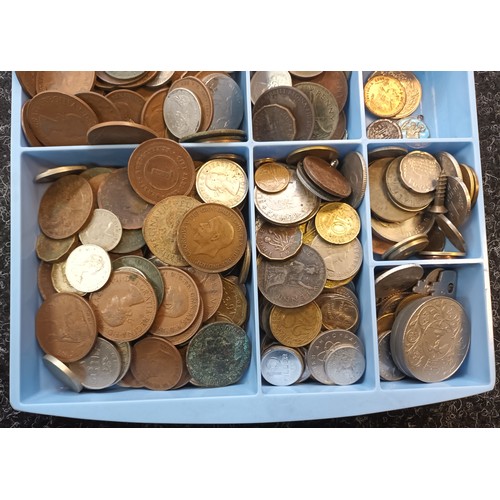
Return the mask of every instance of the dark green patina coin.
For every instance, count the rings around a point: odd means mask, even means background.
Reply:
[[[226,322],[215,322],[202,327],[189,344],[186,357],[187,368],[195,384],[207,387],[220,387],[230,385],[238,382],[248,368],[251,356],[251,350],[250,341],[245,331],[237,325]]]
[[[140,229],[122,229],[122,236],[117,246],[112,249],[112,253],[125,254],[129,253],[140,249],[146,244],[142,232],[142,228]]]
[[[113,271],[122,267],[132,267],[142,272],[151,285],[155,293],[158,305],[162,303],[164,296],[164,284],[162,276],[157,267],[150,261],[143,257],[131,255],[127,256],[119,257],[112,262]]]

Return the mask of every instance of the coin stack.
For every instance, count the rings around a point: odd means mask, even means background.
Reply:
[[[252,74],[250,85],[251,98],[253,105],[253,132],[255,140],[260,141],[323,140],[347,138],[347,122],[344,110],[348,97],[349,88],[348,84],[349,72],[335,71],[257,71]]]
[[[451,153],[443,151],[433,155],[423,151],[416,150],[409,152],[403,147],[383,147],[369,153],[369,176],[371,211],[372,215],[373,251],[383,259],[396,260],[404,259],[416,255],[426,258],[452,258],[466,256],[466,241],[458,229],[470,219],[471,211],[477,200],[479,189],[478,178],[473,168],[463,163],[459,163]],[[457,250],[445,250],[447,239]]]
[[[268,337],[263,340],[261,372],[265,380],[274,385],[291,385],[311,377],[320,383],[341,385],[354,383],[363,375],[365,366],[364,347],[356,334],[359,323],[360,311],[353,281],[362,265],[362,247],[357,237],[360,230],[360,219],[355,209],[362,201],[366,184],[366,168],[362,156],[354,152],[347,155],[339,162],[339,154],[333,147],[319,146],[298,149],[289,154],[284,162],[269,158],[257,159],[255,177],[255,205],[259,215],[257,219],[256,244],[258,252],[258,286],[260,294],[261,327]],[[326,341],[332,349],[323,349]],[[357,368],[348,372],[348,364]]]
[[[386,381],[396,381],[408,377],[424,382],[438,382],[446,380],[455,374],[466,358],[470,343],[470,321],[463,307],[455,298],[457,287],[457,271],[438,268],[430,269],[424,277],[425,269],[416,264],[408,264],[389,269],[377,275],[375,281],[375,292],[377,303],[377,323],[380,379]]]
[[[96,71],[27,71],[15,73],[29,99],[24,103],[21,114],[24,135],[30,146],[53,146],[113,144],[139,144],[151,138],[168,138],[182,142],[238,142],[246,139],[246,133],[241,129],[244,112],[243,94],[237,82],[226,72],[204,71]]]
[[[377,71],[372,73],[365,83],[364,90],[364,101],[366,109],[378,118],[371,122],[367,128],[367,138],[372,139],[420,139],[429,137],[430,133],[422,115],[413,115],[421,103],[422,93],[421,85],[414,73],[407,71]]]
[[[41,232],[37,239],[36,251],[40,261],[38,283],[43,302],[36,315],[36,338],[45,355],[44,364],[72,390],[103,389],[116,385],[161,390],[179,388],[189,383],[207,388],[237,383],[247,370],[251,357],[250,342],[245,329],[248,313],[245,284],[250,266],[250,250],[244,218],[239,208],[245,203],[248,187],[246,174],[234,155],[221,154],[196,164],[180,144],[165,138],[156,138],[144,142],[133,151],[126,168],[88,167],[81,165],[54,167],[37,175],[35,182],[52,182],[41,199],[38,219]]]

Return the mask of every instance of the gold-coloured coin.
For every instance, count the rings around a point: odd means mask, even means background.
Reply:
[[[371,77],[366,83],[364,89],[364,102],[369,111],[375,115],[384,118],[389,118],[398,115],[403,109],[406,102],[406,94],[404,86],[394,77],[383,75]]]
[[[88,169],[87,167],[82,165],[74,165],[72,166],[64,166],[54,167],[46,170],[42,172],[35,177],[34,182],[38,183],[42,183],[49,182],[56,180],[66,175],[74,174],[78,174]]]
[[[63,262],[53,263],[51,271],[51,278],[52,284],[55,290],[60,293],[72,293],[84,296],[86,293],[76,289],[69,282],[66,276],[66,261],[61,261]]]
[[[266,162],[259,167],[255,172],[254,179],[258,188],[267,193],[276,193],[285,189],[289,183],[290,175],[288,168],[283,164],[276,162]]]
[[[393,313],[387,313],[383,315],[382,315],[377,318],[377,331],[379,335],[383,332],[384,332],[391,329],[395,319],[395,314]]]
[[[36,245],[36,252],[39,259],[45,262],[52,263],[59,262],[66,259],[69,254],[79,243],[75,234],[67,238],[57,240],[47,237],[44,233],[40,233],[37,238]]]
[[[348,243],[358,236],[361,225],[358,213],[348,204],[340,202],[331,202],[323,205],[315,216],[315,226],[318,233],[322,238],[331,243],[340,244]]]

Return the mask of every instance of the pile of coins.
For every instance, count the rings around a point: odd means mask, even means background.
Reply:
[[[360,220],[356,210],[363,198],[366,185],[366,166],[361,155],[355,152],[349,153],[340,161],[336,150],[325,145],[296,149],[283,161],[271,158],[256,160],[255,183],[255,205],[258,212],[256,234],[258,280],[261,327],[268,337],[263,338],[261,372],[265,380],[274,385],[288,385],[304,381],[310,377],[321,383],[342,385],[354,383],[363,375],[365,366],[364,347],[356,334],[359,323],[360,311],[353,281],[361,267],[363,257],[361,244],[357,237],[360,230]]]
[[[182,142],[238,142],[246,139],[246,134],[241,128],[244,112],[243,95],[237,82],[226,72],[204,71],[96,71],[20,71],[15,74],[29,98],[24,104],[21,113],[22,128],[29,146],[57,146],[113,144],[139,144],[151,138],[168,138]]]
[[[349,90],[348,79],[351,73],[339,71],[257,71],[251,76],[250,90],[253,107],[253,134],[256,141],[326,140],[347,138],[347,122],[344,110],[348,97]]]
[[[377,325],[380,379],[386,381],[396,381],[408,377],[424,382],[439,382],[447,379],[454,375],[465,360],[469,349],[471,332],[469,319],[462,305],[456,300],[457,280],[457,271],[440,268],[431,269],[426,275],[424,269],[416,264],[408,264],[389,269],[375,277],[375,292],[377,303]]]
[[[404,148],[395,146],[380,148],[369,153],[369,176],[371,211],[372,215],[373,251],[383,259],[400,260],[416,255],[426,258],[452,258],[465,256],[467,249],[465,240],[459,230],[469,219],[479,193],[479,181],[473,168],[463,163],[459,163],[451,153],[443,151],[433,155],[424,151],[416,150],[409,152]],[[444,250],[448,240],[456,250]]]
[[[417,77],[410,71],[378,71],[371,74],[364,86],[364,101],[366,109],[378,118],[369,124],[367,128],[367,138],[372,139],[424,139],[431,135],[422,115],[413,116],[421,102],[422,94],[422,87]]]
[[[250,266],[250,251],[244,218],[240,210],[247,196],[248,183],[245,171],[235,160],[242,161],[235,155],[222,154],[196,163],[180,144],[165,138],[147,140],[134,150],[125,168],[70,166],[54,167],[38,175],[34,182],[52,182],[40,200],[38,220],[41,232],[37,239],[36,251],[40,261],[38,283],[43,302],[36,315],[36,338],[45,355],[44,361],[50,370],[73,390],[106,388],[115,385],[161,390],[179,388],[189,383],[205,387],[220,387],[238,382],[247,370],[251,355],[250,341],[245,329],[248,313],[245,284]]]

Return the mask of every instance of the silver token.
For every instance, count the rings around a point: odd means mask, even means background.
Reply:
[[[406,291],[416,284],[422,277],[424,273],[424,269],[419,264],[406,264],[390,269],[378,275],[375,280],[375,294],[377,299],[383,298],[398,292]]]
[[[169,92],[165,100],[163,111],[165,123],[168,129],[175,137],[179,138],[194,134],[199,130],[202,116],[202,112],[200,104],[195,94],[191,91],[187,89],[179,87]]]
[[[390,338],[391,330],[387,330],[379,335],[378,340],[379,369],[380,379],[386,381],[396,381],[405,378],[405,374],[399,370],[394,361],[390,349]]]
[[[75,373],[65,364],[50,354],[43,355],[43,360],[44,364],[49,371],[61,382],[66,386],[72,390],[76,392],[80,392],[83,388],[83,387]]]
[[[331,350],[330,349],[325,361],[325,372],[328,378],[336,385],[350,385],[358,381],[364,373],[366,365],[365,358],[363,352],[350,345],[341,345]]]
[[[138,78],[143,75],[146,71],[105,71],[106,74],[113,78],[121,80],[130,80]]]
[[[93,348],[87,356],[80,360],[69,364],[69,368],[75,373],[84,388],[95,390],[100,390],[111,386],[116,382],[121,372],[121,357],[116,347],[108,340],[98,337]]]
[[[208,130],[229,129],[238,129],[243,119],[244,107],[243,96],[239,85],[229,76],[219,73],[213,73],[202,78],[203,83],[207,86],[212,96],[214,107],[214,112],[211,124]]]
[[[279,345],[275,345],[266,349],[262,355],[261,364],[261,372],[264,379],[269,383],[276,386],[287,386],[298,382],[302,375],[304,370],[304,364],[301,354],[295,349]]]
[[[261,95],[268,89],[279,86],[292,86],[292,79],[290,73],[287,71],[256,71],[251,79],[250,86],[251,101],[254,104]]]
[[[351,193],[349,197],[343,200],[354,208],[358,208],[364,197],[366,189],[368,177],[368,170],[362,154],[358,152],[351,152],[346,155],[338,168],[338,170],[347,180],[351,186]]]
[[[471,198],[467,187],[463,181],[456,177],[449,176],[447,179],[447,186],[444,204],[448,210],[446,216],[454,225],[458,227],[466,223],[470,216],[471,212]]]

